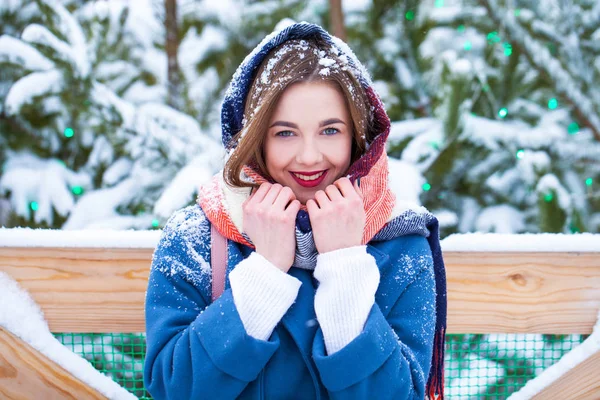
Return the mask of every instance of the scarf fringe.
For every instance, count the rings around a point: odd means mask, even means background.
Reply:
[[[445,343],[445,327],[440,330],[436,331],[434,339],[434,345],[431,370],[427,384],[426,390],[429,400],[444,400],[444,365]]]

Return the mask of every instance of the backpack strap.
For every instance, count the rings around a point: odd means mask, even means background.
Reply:
[[[225,285],[225,279],[228,255],[227,240],[216,228],[214,224],[211,224],[211,260],[212,282],[212,300],[215,301],[223,293]]]

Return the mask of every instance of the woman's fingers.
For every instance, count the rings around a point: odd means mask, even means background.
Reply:
[[[330,205],[331,201],[325,192],[321,190],[320,190],[316,192],[314,197],[315,201],[318,206],[318,208],[323,209],[328,208],[329,204]]]
[[[247,201],[252,201],[258,203],[262,201],[269,190],[271,186],[271,184],[267,182],[261,184],[260,187],[251,194]]]
[[[282,187],[282,188],[279,193],[273,204],[277,210],[285,210],[287,205],[293,200],[297,199],[296,198],[291,188],[287,187]]]
[[[307,210],[310,218],[312,218],[312,215],[319,210],[319,208],[315,200],[311,199],[306,202],[306,204]]]
[[[329,185],[325,190],[326,193],[329,199],[333,202],[341,200],[343,198],[341,193],[337,186],[333,185]]]
[[[273,205],[276,199],[283,187],[279,184],[273,184],[269,189],[267,193],[266,193],[262,202],[268,205]]]
[[[287,213],[288,213],[295,219],[300,209],[301,205],[300,201],[294,199],[287,207],[285,211]]]
[[[362,198],[362,192],[357,192],[356,188],[358,187],[356,183],[353,186],[349,179],[344,177],[339,179],[333,183],[340,191],[343,197],[347,199],[351,199],[352,197],[356,195]]]

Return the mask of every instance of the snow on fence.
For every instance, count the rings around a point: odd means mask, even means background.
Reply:
[[[442,242],[448,282],[448,333],[525,333],[548,334],[591,334],[600,310],[600,235],[583,234],[571,235],[515,235],[468,234],[451,236]],[[41,308],[52,332],[144,332],[144,299],[152,253],[159,239],[160,231],[44,231],[19,229],[0,229],[0,269],[18,282],[32,297]],[[600,398],[600,378],[594,371],[600,370],[600,344],[579,364],[570,362],[567,374],[553,374],[552,379],[538,386],[543,393],[566,394],[560,398],[573,398],[574,388],[592,398]]]

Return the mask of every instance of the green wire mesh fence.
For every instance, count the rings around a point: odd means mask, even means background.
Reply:
[[[447,335],[446,348],[445,371],[446,386],[445,395],[447,399],[488,400],[501,400],[523,387],[525,383],[556,362],[566,353],[581,343],[587,337],[583,335],[500,334],[462,334],[460,335]],[[68,348],[85,358],[101,371],[141,399],[151,399],[150,395],[145,391],[143,383],[143,361],[145,353],[145,334],[84,334],[58,333],[54,335]]]

